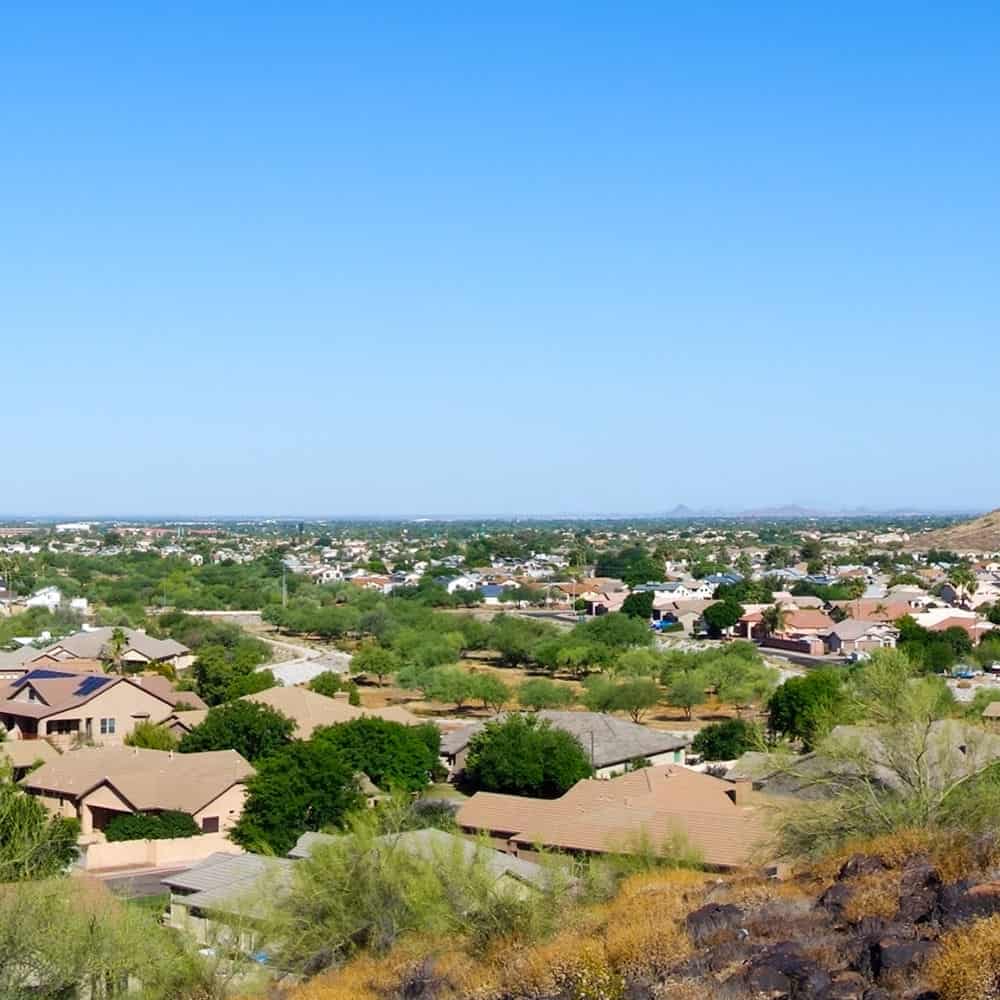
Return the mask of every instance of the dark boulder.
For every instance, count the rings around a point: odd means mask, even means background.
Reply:
[[[900,898],[897,920],[915,923],[927,922],[939,916],[939,898],[942,886],[940,875],[932,865],[925,861],[920,860],[905,867],[901,874],[899,890]]]
[[[989,916],[1000,911],[1000,882],[993,881],[981,883],[977,885],[966,882],[945,886],[939,894],[939,909],[941,922],[947,926],[951,926],[971,920]]]
[[[875,951],[874,972],[879,977],[892,973],[904,973],[911,972],[920,967],[936,946],[932,942],[918,939],[906,940],[891,937],[880,940]]]
[[[886,866],[878,856],[859,854],[854,855],[845,862],[840,869],[837,876],[838,881],[854,878],[863,875],[868,875],[885,870]]]
[[[795,942],[783,942],[768,948],[753,960],[747,972],[746,980],[748,988],[759,992],[778,991],[785,993],[792,1000],[820,1000],[831,985],[832,979],[831,974],[818,963],[804,954],[802,946]]]
[[[836,917],[840,917],[852,896],[854,891],[851,885],[846,882],[836,882],[827,889],[819,899],[819,905]]]
[[[689,914],[686,919],[687,930],[695,945],[700,946],[727,931],[734,931],[743,923],[744,913],[740,907],[730,904],[708,904]]]

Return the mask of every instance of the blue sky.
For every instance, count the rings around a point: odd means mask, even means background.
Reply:
[[[738,507],[775,503],[986,508],[1000,505],[995,393],[1000,373],[1000,186],[997,182],[1000,12],[985,5],[803,4],[260,4],[20,6],[0,18],[0,357],[4,434],[0,511],[24,513],[489,513],[653,511],[681,503]]]

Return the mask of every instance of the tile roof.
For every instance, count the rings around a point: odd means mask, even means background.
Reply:
[[[734,787],[723,780],[673,765],[642,769],[609,781],[589,779],[580,782],[559,799],[543,800],[479,792],[461,806],[456,820],[463,829],[503,834],[526,848],[538,845],[561,850],[604,853],[630,849],[635,838],[644,837],[656,846],[670,836],[683,835],[709,865],[725,868],[748,866],[757,858],[767,832],[760,810],[760,798],[751,793],[750,806],[736,805],[729,793]]]
[[[419,725],[425,721],[402,707],[367,708],[350,705],[346,699],[324,696],[303,687],[276,687],[261,692],[245,696],[245,700],[267,705],[281,712],[296,722],[296,738],[308,739],[316,727],[338,724],[364,717],[374,717],[407,725]]]
[[[82,631],[57,641],[37,653],[39,658],[53,651],[63,650],[74,657],[93,659],[103,658],[114,631],[112,626],[90,630]],[[135,651],[152,660],[167,659],[190,653],[189,648],[172,639],[160,639],[138,630],[130,629],[123,629],[127,641],[122,654],[126,655],[131,651]]]
[[[185,754],[128,747],[104,746],[71,750],[28,775],[21,783],[27,789],[39,792],[53,792],[69,798],[79,798],[104,782],[112,786],[135,810],[174,809],[190,813],[195,813],[235,784],[243,782],[255,773],[253,768],[235,749]]]
[[[248,916],[262,916],[267,906],[267,899],[284,892],[291,884],[293,862],[286,859],[248,853],[240,854],[215,853],[193,867],[163,879],[162,883],[180,897],[180,901],[185,907],[227,913],[237,913]]]
[[[553,727],[571,733],[580,741],[595,767],[600,768],[622,763],[641,757],[648,757],[690,746],[691,739],[656,730],[602,713],[544,710],[536,714],[549,721]],[[485,723],[475,723],[444,734],[441,743],[441,752],[452,757],[464,750],[471,738],[483,729]]]
[[[309,739],[316,728],[347,722],[364,717],[374,717],[406,725],[419,725],[427,722],[402,707],[368,708],[351,706],[345,698],[333,698],[319,694],[304,687],[276,687],[254,694],[243,696],[244,700],[272,707],[297,723],[294,736],[299,739]],[[175,712],[170,721],[179,724],[188,731],[203,723],[208,713],[206,709]],[[179,698],[186,699],[187,692],[179,692]]]
[[[99,693],[103,693],[116,685],[124,684],[141,690],[170,706],[182,697],[165,678],[110,675],[102,673],[77,673],[60,665],[34,668],[20,677],[0,685],[0,711],[19,717],[41,719],[51,715],[62,713],[83,705]],[[37,701],[15,700],[17,695],[28,686],[39,696]]]

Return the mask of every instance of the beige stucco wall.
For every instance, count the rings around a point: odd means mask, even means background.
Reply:
[[[203,818],[218,817],[220,833],[225,833],[233,827],[241,816],[247,794],[246,785],[240,784],[232,787],[194,814],[195,821],[201,827]]]
[[[215,853],[243,854],[243,849],[229,840],[222,833],[184,838],[176,838],[160,840],[139,840],[89,844],[82,859],[82,865],[87,871],[127,867],[166,867],[172,865],[193,863],[204,859]]]
[[[130,684],[118,683],[93,698],[84,704],[66,712],[51,716],[40,722],[40,726],[60,720],[79,720],[81,734],[85,729],[85,718],[93,719],[91,737],[95,743],[106,745],[119,745],[141,719],[133,717],[136,713],[146,713],[151,722],[160,722],[167,718],[173,711],[171,706],[148,692]],[[115,718],[117,731],[113,734],[102,735],[100,731],[100,718]],[[53,742],[64,743],[73,742],[73,735],[52,735]]]

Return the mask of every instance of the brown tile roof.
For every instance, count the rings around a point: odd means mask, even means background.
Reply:
[[[417,725],[425,721],[401,707],[367,708],[350,705],[346,699],[334,698],[318,694],[304,687],[275,687],[261,692],[245,696],[245,700],[267,705],[281,712],[296,723],[296,738],[308,739],[316,727],[338,724],[367,716],[408,725]]]
[[[407,725],[419,725],[425,721],[402,707],[368,708],[352,706],[345,700],[318,694],[304,687],[275,687],[262,692],[248,695],[243,699],[272,707],[296,723],[295,738],[308,739],[317,727],[342,723],[363,717],[374,717]],[[167,721],[167,725],[178,724],[188,731],[201,724],[209,713],[207,709],[178,711]],[[178,700],[188,700],[189,692],[178,692]]]
[[[749,806],[737,806],[730,796],[733,786],[725,781],[673,765],[638,770],[609,781],[585,779],[557,800],[543,800],[485,793],[474,794],[458,811],[458,824],[468,831],[485,830],[508,837],[526,848],[538,844],[555,849],[601,853],[627,849],[636,837],[646,837],[656,846],[672,835],[683,834],[709,865],[728,868],[748,865],[754,860],[755,848],[765,839],[766,831],[758,806],[760,800],[751,793]]]
[[[793,611],[785,611],[785,630],[829,630],[835,624],[831,618],[821,611],[807,608]]]
[[[22,780],[22,786],[32,791],[54,793],[75,800],[106,781],[136,810],[172,809],[195,813],[235,784],[243,782],[255,773],[252,767],[235,749],[186,754],[137,748],[105,746],[68,751],[55,760],[45,764]]]
[[[914,611],[907,602],[887,599],[862,598],[856,600],[831,602],[836,606],[848,613],[850,617],[861,620],[888,622],[893,622],[907,615],[912,615]]]
[[[66,712],[83,705],[117,685],[123,684],[142,689],[151,696],[172,706],[177,699],[177,694],[165,678],[156,678],[157,683],[150,685],[138,681],[150,681],[154,678],[137,678],[96,673],[81,674],[71,670],[65,670],[60,667],[40,667],[15,680],[9,681],[0,686],[0,711],[15,716],[40,719],[55,714]],[[16,696],[28,686],[34,689],[40,701],[15,700]]]
[[[38,761],[46,762],[58,759],[60,754],[52,745],[43,739],[26,740],[22,739],[7,739],[0,743],[0,757],[6,757],[13,768],[24,768],[29,767]]]

